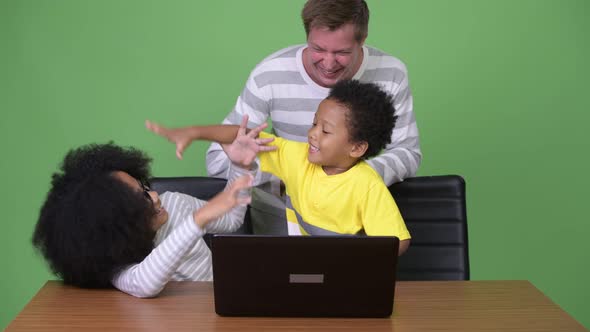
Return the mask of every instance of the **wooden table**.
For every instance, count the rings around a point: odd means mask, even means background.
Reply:
[[[393,317],[382,319],[291,318],[221,317],[214,313],[212,284],[203,282],[171,282],[157,299],[138,299],[115,290],[87,290],[64,286],[59,282],[49,280],[7,328],[7,331],[85,331],[89,330],[110,331],[115,330],[176,331],[181,330],[204,331],[416,331],[586,331],[586,329],[527,281],[459,281],[437,282],[398,282]]]

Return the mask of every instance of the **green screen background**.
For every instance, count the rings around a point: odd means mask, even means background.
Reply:
[[[370,0],[371,18],[368,43],[398,57],[408,65],[424,159],[418,175],[459,174],[466,178],[472,279],[527,279],[586,327],[590,327],[590,247],[588,243],[589,171],[587,124],[590,119],[589,79],[590,75],[590,2],[585,0],[405,1]],[[142,148],[154,158],[153,173],[158,176],[205,175],[204,154],[208,144],[193,144],[182,162],[175,159],[173,145],[146,132],[142,123],[147,118],[172,126],[217,123],[230,111],[251,69],[263,58],[279,48],[306,41],[299,14],[304,1],[236,1],[54,0],[0,0],[0,101],[2,230],[0,234],[0,328],[5,327],[48,279],[54,278],[30,245],[31,234],[52,173],[68,149],[91,142],[113,142]]]

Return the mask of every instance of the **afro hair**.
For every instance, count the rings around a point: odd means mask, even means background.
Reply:
[[[127,265],[140,262],[152,251],[155,232],[151,227],[151,221],[155,213],[152,203],[146,199],[143,193],[133,189],[112,174],[117,171],[122,171],[145,183],[150,177],[149,165],[152,160],[142,152],[133,148],[123,148],[109,143],[87,145],[69,151],[62,162],[59,172],[53,174],[51,186],[41,210],[32,240],[33,245],[42,253],[53,272],[63,279],[64,283],[87,288],[97,288],[112,287],[111,280],[116,273]]]
[[[346,117],[350,138],[350,142],[367,142],[369,147],[361,159],[367,159],[377,155],[384,148],[391,142],[391,135],[397,118],[394,114],[395,110],[393,103],[392,97],[382,90],[378,85],[371,83],[362,83],[357,80],[341,80],[333,86],[327,98],[336,102],[346,107],[349,111]]]

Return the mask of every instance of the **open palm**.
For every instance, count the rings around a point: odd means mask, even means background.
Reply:
[[[247,132],[248,115],[244,115],[240,127],[234,140],[231,144],[223,144],[222,146],[229,159],[234,163],[248,169],[254,161],[259,152],[263,152],[276,150],[277,146],[270,146],[266,145],[274,140],[274,138],[258,138],[259,133],[267,126],[266,122]]]

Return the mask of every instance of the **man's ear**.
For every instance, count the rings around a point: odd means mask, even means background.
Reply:
[[[367,37],[363,38],[360,42],[360,45],[363,46],[365,44],[366,38]]]
[[[368,142],[364,141],[359,142],[353,143],[353,146],[350,152],[350,156],[354,158],[358,158],[359,159],[364,155],[368,148]]]

